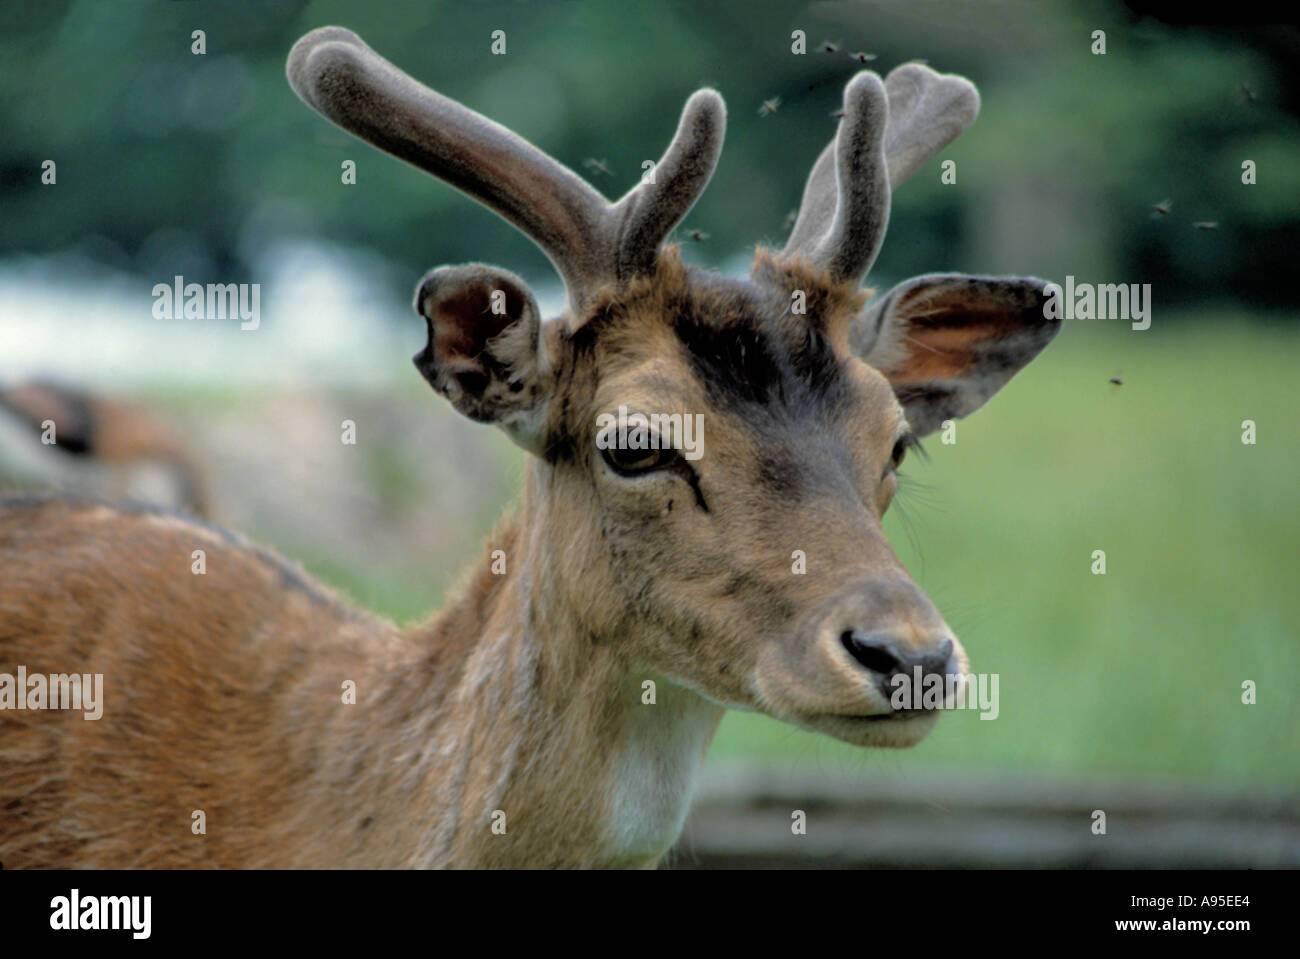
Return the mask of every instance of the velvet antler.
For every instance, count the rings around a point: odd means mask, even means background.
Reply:
[[[845,88],[844,117],[837,135],[818,157],[806,184],[799,213],[783,255],[803,257],[830,271],[836,279],[860,282],[876,258],[889,220],[890,194],[972,123],[980,109],[977,89],[963,77],[940,74],[919,64],[905,64],[893,70],[883,82],[873,71],[860,72]]]
[[[291,86],[308,105],[360,138],[444,180],[504,217],[537,243],[564,278],[574,316],[600,286],[645,272],[652,268],[664,238],[680,222],[705,188],[720,154],[725,127],[725,105],[715,90],[701,89],[688,99],[675,136],[653,174],[612,204],[575,173],[515,133],[419,83],[373,51],[351,31],[338,27],[323,27],[303,36],[290,53],[286,70]]]

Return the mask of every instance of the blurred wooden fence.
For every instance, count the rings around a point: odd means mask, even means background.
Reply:
[[[1260,868],[1300,866],[1300,793],[1285,790],[1205,788],[1129,779],[1057,778],[941,772],[892,771],[874,778],[741,764],[708,768],[684,834],[664,865],[673,868],[763,867],[823,867]],[[1106,835],[1092,833],[1093,810],[1106,812]],[[792,833],[792,812],[806,812],[806,835]]]

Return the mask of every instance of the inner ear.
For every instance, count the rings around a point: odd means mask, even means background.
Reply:
[[[1043,349],[1060,329],[1060,319],[1046,316],[1046,282],[1033,278],[978,277],[955,274],[933,274],[906,281],[870,303],[851,325],[849,340],[854,352],[887,377],[904,408],[914,435],[923,436],[937,429],[945,419],[964,417],[984,404]]]
[[[413,358],[417,367],[434,389],[446,396],[456,409],[473,420],[501,425],[521,446],[532,449],[544,406],[540,344],[540,316],[536,301],[524,280],[509,271],[480,264],[437,268],[425,277],[416,291],[415,306],[428,325],[429,344]]]

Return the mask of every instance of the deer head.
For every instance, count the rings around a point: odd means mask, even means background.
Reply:
[[[517,226],[544,250],[566,283],[568,311],[545,322],[525,281],[509,271],[477,263],[434,269],[418,285],[414,306],[428,326],[429,344],[414,358],[420,373],[463,414],[502,427],[530,456],[520,557],[529,578],[528,622],[541,635],[571,635],[724,706],[752,709],[859,744],[911,745],[931,728],[935,712],[891,707],[892,680],[900,674],[966,674],[967,656],[952,631],[894,554],[880,526],[897,486],[897,468],[919,437],[978,408],[1050,342],[1060,323],[1043,317],[1043,281],[939,274],[914,278],[873,299],[860,285],[885,236],[892,192],[974,120],[979,98],[970,82],[910,63],[887,76],[861,72],[845,88],[843,122],[812,170],[789,242],[781,252],[759,250],[749,278],[732,278],[685,266],[665,240],[705,188],[721,151],[726,111],[718,93],[701,89],[687,101],[676,134],[649,181],[611,203],[574,173],[517,135],[414,81],[345,30],[329,26],[300,39],[287,64],[292,88],[315,110],[365,140],[452,184]],[[599,443],[600,422],[621,409],[657,418],[633,447]],[[674,415],[703,417],[702,456],[689,459],[675,438],[652,435]]]

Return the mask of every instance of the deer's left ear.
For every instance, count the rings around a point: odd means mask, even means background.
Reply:
[[[888,378],[906,412],[910,427],[918,437],[935,431],[945,419],[967,416],[985,403],[1018,371],[1042,351],[1060,329],[1061,319],[1044,317],[1046,281],[1030,278],[996,278],[934,273],[905,281],[869,303],[851,325],[849,339],[853,352]]]
[[[539,308],[526,282],[507,270],[480,264],[436,268],[423,279],[416,291],[415,308],[426,320],[429,336],[428,346],[413,358],[418,369],[436,391],[446,396],[457,410],[473,420],[499,425],[520,447],[537,453],[543,442],[541,431],[548,402]]]

